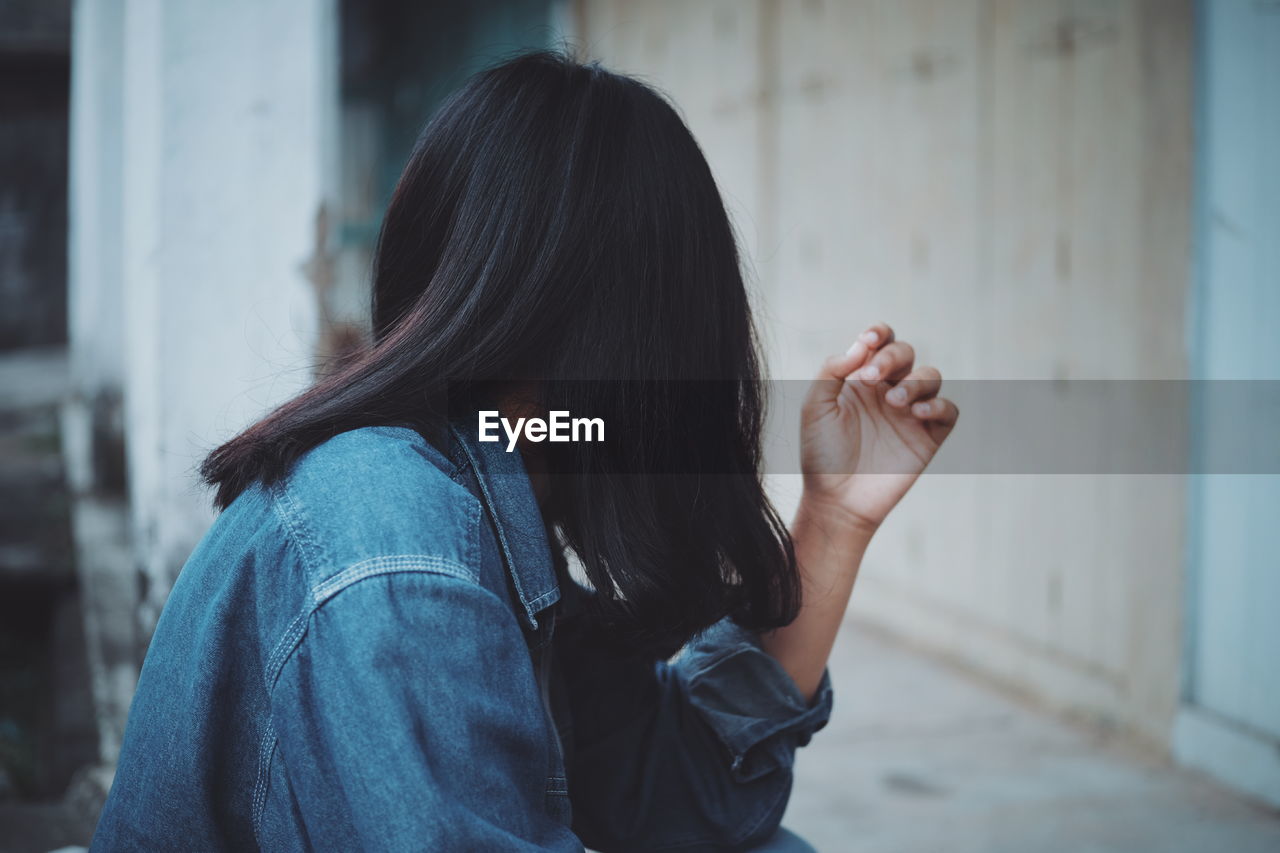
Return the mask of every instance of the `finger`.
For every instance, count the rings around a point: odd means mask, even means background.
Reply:
[[[952,401],[941,397],[933,397],[933,398],[916,401],[911,407],[911,413],[919,419],[952,424],[958,416],[958,409]]]
[[[869,353],[865,348],[855,353],[856,345],[843,355],[833,355],[823,361],[813,382],[811,382],[805,397],[805,405],[830,404],[836,401],[845,386],[846,379],[850,373],[860,367]]]
[[[915,402],[911,408],[912,414],[924,422],[932,438],[939,443],[943,441],[957,422],[959,413],[958,408],[953,402],[945,398],[935,397],[931,399]]]
[[[894,333],[891,327],[883,323],[879,323],[871,326],[862,332],[842,357],[836,357],[839,362],[836,372],[842,380],[865,363],[869,356],[894,339]]]
[[[869,327],[860,337],[866,340],[873,350],[880,348],[887,344],[892,342],[895,338],[894,330],[887,323],[876,323]]]
[[[935,368],[927,366],[915,369],[893,387],[886,394],[886,400],[889,404],[903,409],[914,402],[935,397],[940,390],[942,379],[940,372]]]
[[[887,344],[874,354],[858,372],[858,378],[865,384],[870,385],[881,380],[894,380],[909,374],[914,364],[915,350],[905,341],[895,341]]]
[[[869,327],[863,331],[843,355],[833,356],[825,360],[819,371],[817,379],[834,379],[843,380],[865,363],[868,358],[880,348],[893,340],[894,332],[887,324],[879,323]]]
[[[815,378],[819,380],[830,380],[841,384],[849,374],[861,367],[868,354],[864,349],[860,355],[851,351],[841,355],[834,355],[827,358],[823,361]]]

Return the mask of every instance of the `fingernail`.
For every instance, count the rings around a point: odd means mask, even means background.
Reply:
[[[895,388],[888,392],[887,397],[891,402],[898,403],[904,402],[906,398],[906,391],[902,388]]]
[[[860,376],[865,380],[874,381],[880,377],[880,372],[877,366],[873,365],[869,365],[862,369]]]
[[[929,415],[931,408],[929,402],[921,402],[913,406],[913,412],[917,415],[922,416]]]
[[[878,340],[878,333],[871,331],[867,331],[860,336],[860,340],[865,342],[870,345],[874,345]]]

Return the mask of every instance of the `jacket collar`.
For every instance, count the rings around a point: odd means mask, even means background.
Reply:
[[[506,451],[502,443],[479,443],[474,424],[455,420],[449,425],[454,438],[475,472],[486,508],[493,520],[503,557],[523,609],[522,617],[531,631],[539,628],[537,614],[560,599],[560,591],[542,517],[520,453]]]

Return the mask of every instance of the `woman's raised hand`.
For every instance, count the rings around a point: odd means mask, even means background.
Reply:
[[[801,465],[804,476],[804,500],[809,509],[833,513],[870,533],[875,530],[924,470],[957,421],[958,410],[954,403],[940,396],[941,374],[934,367],[916,367],[914,350],[907,342],[897,340],[889,325],[877,324],[864,331],[844,355],[827,358],[803,405],[801,433]]]

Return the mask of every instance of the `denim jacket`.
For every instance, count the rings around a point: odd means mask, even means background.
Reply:
[[[809,704],[753,634],[725,619],[694,639],[673,662],[654,662],[575,638],[573,614],[591,592],[570,579],[552,550],[520,456],[455,425],[447,447],[437,448],[408,427],[366,427],[339,434],[305,454],[282,482],[247,489],[218,517],[182,569],[158,623],[141,672],[114,781],[93,840],[92,850],[583,850],[738,849],[766,837],[777,827],[789,795],[794,751],[826,723],[832,702],[828,675]]]

